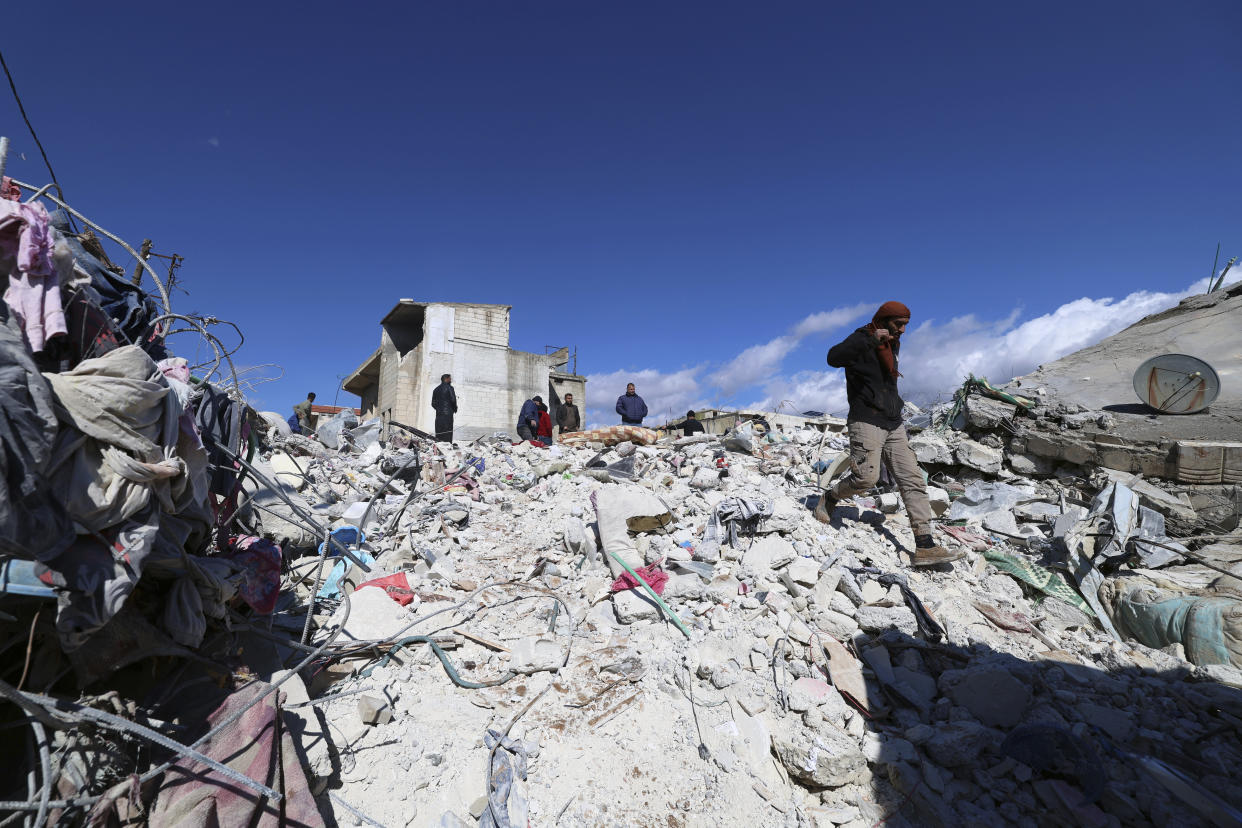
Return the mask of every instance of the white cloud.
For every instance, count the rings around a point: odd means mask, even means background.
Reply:
[[[837,370],[801,371],[787,377],[776,377],[764,384],[762,389],[765,396],[744,407],[751,409],[799,413],[809,410],[816,410],[831,414],[842,414],[847,407],[844,374]]]
[[[730,396],[736,392],[773,375],[789,352],[798,344],[799,340],[791,336],[779,336],[765,343],[748,347],[721,368],[709,375],[708,381]]]
[[[1122,298],[1077,298],[1046,314],[1021,322],[1020,307],[998,319],[985,319],[970,313],[941,322],[931,319],[910,330],[902,340],[902,395],[920,404],[951,393],[971,372],[998,384],[1092,344],[1207,287],[1206,277],[1180,292],[1137,291]],[[818,410],[842,415],[847,407],[843,370],[801,370],[787,375],[779,371],[784,360],[809,336],[829,332],[868,314],[871,304],[813,313],[792,326],[787,333],[748,347],[721,366],[700,365],[667,373],[654,369],[589,375],[587,421],[593,426],[617,423],[612,403],[630,381],[651,407],[648,423],[657,424],[682,416],[688,408],[735,406],[770,411]],[[1242,268],[1231,271],[1225,284],[1242,281]],[[744,393],[754,401],[749,403],[736,397]]]
[[[969,374],[984,377],[998,385],[1099,341],[1150,315],[1175,305],[1182,299],[1206,289],[1206,277],[1182,292],[1137,291],[1122,298],[1079,298],[1062,305],[1056,310],[1017,324],[1021,310],[1015,310],[1002,320],[988,321],[969,315],[953,318],[942,324],[930,319],[902,337],[902,395],[919,403],[952,391]],[[1242,278],[1240,273],[1228,283]]]
[[[708,382],[720,389],[729,398],[738,391],[767,381],[775,376],[785,357],[799,345],[803,339],[814,334],[824,333],[856,320],[870,309],[871,305],[859,304],[849,307],[838,308],[808,315],[792,327],[789,333],[775,338],[767,342],[748,347],[727,363],[707,377]]]
[[[219,148],[221,144],[220,140],[217,136],[212,136],[207,139],[206,143],[215,148]]]
[[[838,308],[809,315],[794,326],[791,334],[796,338],[801,339],[813,334],[825,333],[854,321],[872,309],[872,305],[863,303],[848,307]]]
[[[587,376],[587,398],[589,402],[585,416],[589,428],[619,424],[619,418],[615,411],[615,399],[625,392],[626,385],[631,382],[635,383],[637,393],[644,398],[649,407],[648,423],[659,424],[682,415],[690,408],[703,407],[706,403],[698,377],[704,366],[695,366],[668,373],[653,369],[646,369],[635,371],[619,370],[604,374],[591,374]]]

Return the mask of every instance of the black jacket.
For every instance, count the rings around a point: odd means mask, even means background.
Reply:
[[[451,384],[441,382],[433,391],[431,402],[433,408],[439,416],[451,415],[457,412],[457,402],[454,389]]]
[[[556,419],[562,433],[574,432],[580,430],[581,426],[581,422],[579,412],[576,404],[565,404],[563,403],[559,406]]]
[[[876,350],[877,341],[865,326],[856,330],[842,342],[832,347],[827,353],[827,362],[831,366],[845,369],[850,421],[862,421],[890,431],[901,425],[903,402],[898,391],[897,380],[887,371]],[[894,343],[894,357],[899,352],[899,343]]]
[[[705,428],[701,421],[694,419],[686,419],[683,423],[682,429],[683,431],[683,436],[690,436],[697,433],[703,433]]]

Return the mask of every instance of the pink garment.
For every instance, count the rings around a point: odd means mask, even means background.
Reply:
[[[160,361],[157,366],[166,377],[170,377],[186,384],[190,383],[191,377],[188,362],[185,358],[176,357],[172,357]]]
[[[670,575],[659,568],[660,561],[634,571],[651,587],[657,595],[662,595]],[[639,586],[638,582],[626,571],[611,585],[611,592],[617,592],[634,588]]]
[[[47,339],[68,333],[61,300],[58,275],[52,260],[53,241],[50,234],[46,209],[40,203],[26,204],[0,199],[0,257],[16,259],[16,269],[9,273],[9,284],[3,298],[21,323],[32,353],[42,352]]]
[[[0,199],[3,199],[15,202],[19,202],[21,198],[21,188],[10,178],[6,176],[0,179]]]

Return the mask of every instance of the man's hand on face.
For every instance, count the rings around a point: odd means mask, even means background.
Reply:
[[[878,342],[882,343],[891,340],[893,337],[889,330],[885,327],[877,326],[874,331],[874,335]]]

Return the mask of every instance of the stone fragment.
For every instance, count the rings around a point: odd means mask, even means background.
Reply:
[[[814,602],[818,607],[825,608],[829,607],[834,593],[841,578],[839,569],[833,568],[820,574],[811,593],[814,598]]]
[[[928,485],[927,490],[930,504],[934,515],[937,517],[941,516],[951,506],[951,501],[947,491],[939,487]]]
[[[909,438],[909,444],[919,462],[925,464],[951,465],[954,461],[953,451],[951,446],[942,435],[930,430],[925,430]]]
[[[621,591],[613,594],[612,599],[615,613],[618,621],[623,624],[630,624],[644,620],[657,620],[660,616],[660,608],[647,595],[643,594],[636,588]]]
[[[928,729],[934,731],[921,744],[935,762],[946,767],[954,767],[978,763],[981,753],[990,746],[992,739],[990,732],[983,726],[974,722],[962,721],[941,725]],[[906,735],[910,738],[909,731]]]
[[[968,396],[965,404],[967,423],[971,428],[990,430],[1000,427],[1001,423],[1012,419],[1016,411],[1017,406],[977,394]]]
[[[369,695],[363,695],[359,700],[357,706],[359,718],[364,724],[371,725],[387,724],[392,718],[392,707],[386,699]]]
[[[785,539],[772,535],[767,535],[755,540],[753,544],[747,549],[742,558],[742,565],[758,573],[773,570],[783,566],[794,560],[797,555],[791,543]]]
[[[792,618],[786,631],[790,638],[804,645],[810,644],[811,640],[812,632],[806,623],[796,616]]]
[[[1020,722],[1032,699],[1031,693],[1026,684],[1007,670],[996,668],[969,668],[961,670],[948,670],[940,675],[940,687],[954,702],[967,710],[978,720],[988,726],[1011,728]]]
[[[802,781],[818,787],[839,787],[859,780],[866,769],[866,759],[853,739],[834,732],[819,732],[812,737],[800,730],[791,735],[774,736],[773,741],[776,754],[790,775]]]
[[[719,474],[716,470],[704,468],[697,468],[689,482],[690,487],[699,490],[716,489],[720,487],[720,479]]]
[[[813,707],[826,702],[830,696],[837,695],[836,689],[826,682],[812,677],[804,677],[795,680],[790,688],[790,695],[799,694],[805,695],[810,701]]]
[[[878,506],[880,511],[885,514],[894,514],[900,510],[901,506],[901,501],[899,495],[894,492],[887,492],[881,494],[878,499]]]
[[[1090,702],[1080,702],[1077,706],[1078,713],[1085,722],[1100,727],[1115,741],[1123,744],[1128,742],[1134,735],[1136,726],[1132,716],[1124,711]]]
[[[525,638],[513,645],[508,669],[520,674],[531,674],[543,671],[554,671],[560,668],[564,655],[563,646],[550,639]]]
[[[871,732],[864,737],[862,749],[868,761],[874,764],[888,764],[894,762],[907,762],[913,764],[918,763],[918,754],[913,744],[905,739]]]
[[[954,450],[954,457],[959,464],[976,470],[989,475],[996,475],[1002,470],[1003,453],[998,449],[992,448],[972,440],[962,439]]]
[[[851,637],[859,628],[858,623],[850,616],[827,608],[816,612],[813,618],[815,624],[820,630],[838,640],[843,640]]]
[[[811,558],[799,557],[788,566],[787,572],[792,580],[806,586],[815,586],[819,578],[819,564]]]
[[[864,605],[877,604],[887,596],[887,591],[885,587],[873,580],[868,580],[862,585],[861,590]]]
[[[866,632],[880,633],[891,629],[895,629],[913,637],[917,632],[917,625],[914,615],[906,606],[891,607],[867,606],[857,607],[855,618],[859,626]]]
[[[1055,463],[1047,458],[1023,454],[1011,453],[1006,457],[1010,468],[1014,473],[1027,477],[1049,477],[1055,472]]]
[[[935,699],[937,692],[936,680],[931,676],[920,671],[912,670],[900,665],[894,665],[892,669],[895,681],[907,692],[914,696],[911,700],[924,706],[930,706]]]

